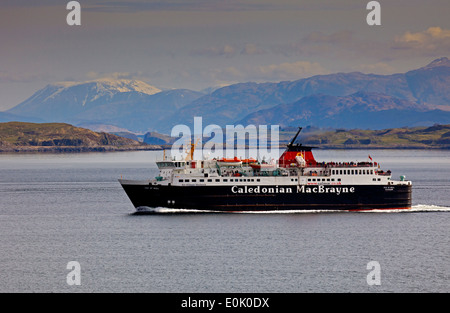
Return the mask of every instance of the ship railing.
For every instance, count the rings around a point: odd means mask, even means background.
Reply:
[[[375,167],[379,166],[377,162],[318,162],[314,164],[310,163],[307,164],[307,167],[315,167],[334,168],[344,168],[365,167]]]

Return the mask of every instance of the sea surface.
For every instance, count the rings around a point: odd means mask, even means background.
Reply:
[[[321,161],[367,161],[369,154],[385,170],[392,170],[394,178],[404,175],[413,182],[413,209],[407,212],[275,213],[182,213],[161,209],[160,214],[135,215],[133,207],[117,180],[153,178],[158,172],[154,161],[162,156],[162,152],[117,152],[113,153],[0,155],[0,292],[80,292],[223,293],[372,292],[450,292],[450,151],[408,150],[316,150],[315,157]],[[73,260],[80,264],[80,285],[69,285],[67,281],[75,268],[66,266]],[[377,273],[369,264],[374,261],[379,265]],[[369,284],[375,276],[377,285]]]

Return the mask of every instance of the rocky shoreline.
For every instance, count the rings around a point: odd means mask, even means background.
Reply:
[[[0,153],[66,153],[99,152],[131,151],[152,150],[158,150],[162,149],[160,145],[154,145],[148,144],[106,133],[99,133],[67,124],[59,123],[49,123],[39,124],[14,122],[8,123],[0,123]]]
[[[57,147],[35,146],[11,146],[7,147],[3,146],[0,146],[0,153],[74,153],[97,152],[109,152],[132,151],[147,151],[162,150],[161,146],[155,146],[149,145],[147,146],[124,146],[120,147],[114,146],[99,146],[95,147],[81,146],[61,146]]]

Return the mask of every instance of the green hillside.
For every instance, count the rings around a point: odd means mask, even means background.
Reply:
[[[97,151],[143,150],[144,149],[158,148],[159,147],[143,144],[133,140],[106,133],[99,133],[89,130],[62,123],[46,123],[42,124],[18,122],[10,122],[6,123],[0,123],[0,152],[72,152]]]
[[[303,134],[300,139],[303,144],[308,145],[314,145],[323,148],[395,148],[400,149],[413,148],[436,149],[450,149],[450,125],[436,125],[431,127],[397,128],[381,130],[346,130],[342,129],[326,131],[318,130]],[[293,132],[285,132],[282,137],[287,141],[286,138],[292,136]]]

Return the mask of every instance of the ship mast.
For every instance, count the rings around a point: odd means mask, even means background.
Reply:
[[[302,130],[302,126],[301,128],[300,126],[296,134],[289,144],[288,145],[287,144],[288,148],[292,147],[298,136]]]
[[[193,160],[193,159],[195,148],[198,143],[200,139],[198,138],[196,142],[197,143],[192,143],[192,141],[190,141],[189,146],[190,144],[190,149],[188,154],[187,155],[185,159],[186,161]]]

